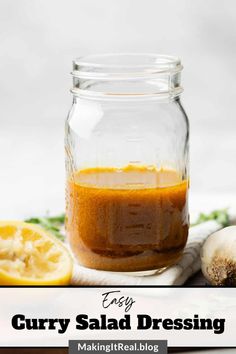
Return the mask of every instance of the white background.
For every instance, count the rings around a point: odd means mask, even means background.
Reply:
[[[0,218],[15,218],[44,213],[49,209],[52,213],[62,211],[64,207],[64,158],[63,139],[64,121],[72,100],[69,91],[71,84],[70,72],[72,59],[81,55],[106,52],[155,52],[180,56],[184,65],[183,82],[185,90],[182,100],[190,119],[191,127],[191,176],[192,202],[197,199],[203,210],[208,203],[229,205],[234,199],[236,192],[236,121],[235,117],[236,67],[236,0],[219,1],[211,0],[190,1],[186,0],[47,0],[0,0],[0,193],[1,199]]]

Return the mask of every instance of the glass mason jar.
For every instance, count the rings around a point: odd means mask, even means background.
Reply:
[[[189,223],[188,210],[188,170],[189,126],[187,117],[180,101],[181,88],[180,83],[181,62],[178,58],[153,54],[110,54],[97,55],[76,59],[73,64],[73,104],[66,123],[65,143],[66,157],[67,183],[66,212],[67,216],[66,229],[71,249],[80,264],[87,267],[102,270],[130,272],[164,268],[173,264],[180,258],[187,240]]]

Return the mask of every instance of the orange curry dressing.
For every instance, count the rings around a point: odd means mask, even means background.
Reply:
[[[67,231],[72,249],[80,263],[87,267],[115,271],[136,271],[166,267],[174,263],[180,257],[187,240],[188,230],[188,214],[187,201],[188,181],[182,179],[176,171],[172,170],[133,166],[128,166],[121,169],[113,168],[91,168],[77,171],[68,179],[67,192]]]

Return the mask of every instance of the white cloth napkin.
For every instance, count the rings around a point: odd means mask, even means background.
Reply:
[[[181,260],[177,264],[158,274],[157,270],[150,272],[149,275],[136,275],[105,271],[101,271],[85,268],[76,264],[75,265],[72,280],[72,285],[147,285],[183,285],[187,279],[200,270],[200,251],[203,243],[210,234],[222,228],[221,225],[214,221],[209,221],[202,224],[190,228],[188,241]]]

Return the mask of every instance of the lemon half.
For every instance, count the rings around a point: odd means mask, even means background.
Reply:
[[[0,221],[0,285],[65,285],[69,284],[71,278],[73,265],[72,259],[68,251],[57,238],[37,225],[32,224],[19,221]]]

